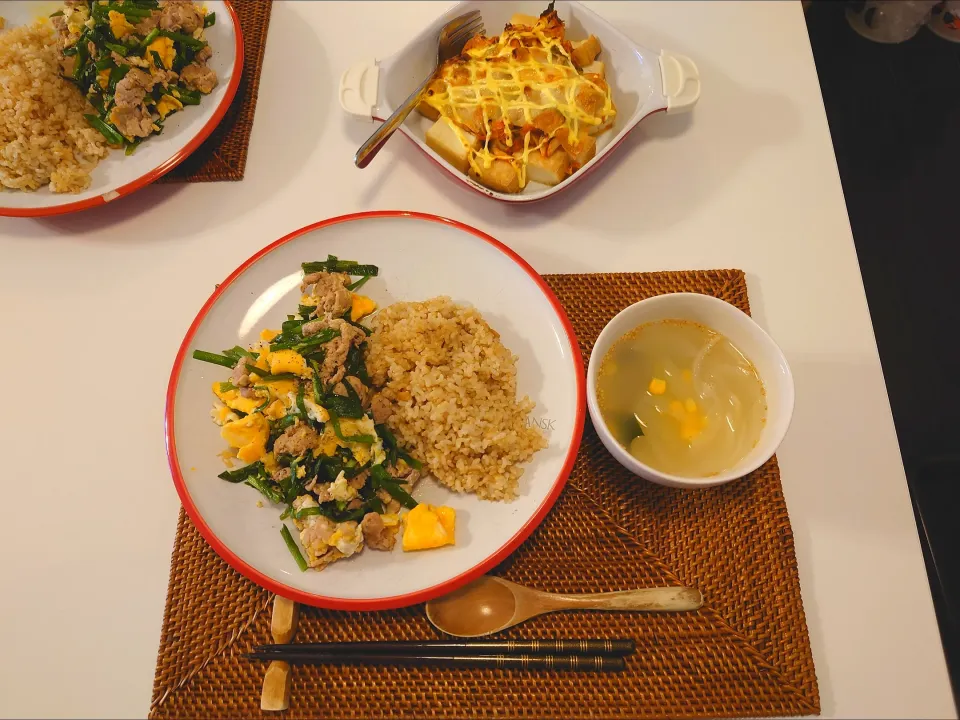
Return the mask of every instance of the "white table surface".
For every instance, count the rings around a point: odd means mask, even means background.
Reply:
[[[216,284],[253,252],[289,231],[325,217],[367,209],[406,209],[436,213],[474,225],[509,244],[542,273],[737,267],[746,270],[754,317],[781,343],[796,376],[797,402],[794,423],[778,455],[795,537],[803,594],[825,717],[949,717],[954,710],[917,534],[800,3],[706,2],[595,3],[595,9],[639,42],[688,54],[700,65],[703,96],[692,117],[653,117],[591,178],[550,202],[507,208],[450,182],[405,139],[395,138],[365,172],[352,167],[352,154],[373,127],[344,117],[334,96],[339,75],[353,61],[388,54],[443,10],[445,3],[280,3],[274,7],[245,181],[151,187],[102,209],[45,220],[0,219],[0,318],[6,346],[0,351],[5,500],[0,509],[0,559],[4,576],[0,624],[0,715],[27,717],[138,717],[148,710],[179,502],[166,465],[162,426],[164,393],[175,352],[190,321]]]

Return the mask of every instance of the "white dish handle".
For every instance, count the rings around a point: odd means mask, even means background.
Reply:
[[[378,99],[380,67],[377,61],[373,59],[355,64],[345,71],[340,80],[338,96],[341,105],[344,110],[355,117],[369,121],[373,121]]]
[[[690,112],[699,99],[701,87],[699,72],[694,62],[687,56],[662,51],[659,58],[663,91],[667,104],[667,113]]]

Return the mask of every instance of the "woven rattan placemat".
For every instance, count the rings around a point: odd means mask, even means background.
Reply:
[[[251,131],[253,124],[266,41],[272,7],[272,0],[231,0],[238,16],[244,42],[244,63],[240,82],[235,97],[221,122],[202,145],[179,165],[157,182],[190,182],[235,181],[243,179]]]
[[[598,592],[673,584],[691,585],[702,590],[706,605],[696,613],[652,615],[619,613],[559,613],[534,619],[506,633],[509,638],[635,638],[638,648],[624,673],[604,674],[368,667],[295,667],[289,718],[604,718],[722,717],[818,714],[819,697],[801,599],[792,534],[775,458],[745,479],[716,488],[680,491],[647,483],[629,474],[604,450],[588,419],[580,452],[566,489],[540,528],[496,572],[514,581],[553,592]],[[255,644],[269,642],[270,594],[243,578],[222,562],[181,512],[174,551],[151,709],[151,718],[257,717],[264,666],[240,658]],[[546,276],[575,326],[585,361],[601,328],[616,312],[635,301],[661,293],[687,291],[715,295],[748,312],[745,278],[739,270]],[[302,609],[296,640],[300,642],[439,638],[418,605],[404,610],[362,613]]]

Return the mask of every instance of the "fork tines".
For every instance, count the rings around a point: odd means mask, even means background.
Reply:
[[[480,12],[475,10],[460,16],[449,22],[444,28],[441,34],[441,42],[454,46],[459,46],[458,51],[471,37],[485,32],[483,21]]]

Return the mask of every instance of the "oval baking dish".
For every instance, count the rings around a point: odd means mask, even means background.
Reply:
[[[690,111],[699,99],[700,83],[698,70],[690,58],[665,51],[655,51],[635,43],[609,23],[578,2],[561,0],[554,5],[571,38],[582,38],[595,34],[602,46],[601,58],[608,69],[606,74],[618,112],[612,128],[597,137],[597,154],[580,169],[553,187],[532,182],[517,194],[501,193],[481,185],[452,166],[426,145],[425,136],[433,122],[413,111],[399,129],[436,163],[458,180],[481,194],[506,202],[523,203],[543,199],[563,190],[584,177],[608,156],[640,121],[657,112],[676,113]],[[466,0],[455,5],[397,52],[383,59],[361,62],[345,71],[340,81],[339,99],[344,111],[359,118],[382,123],[430,72],[436,59],[436,42],[440,29],[451,19],[472,10],[480,10],[488,35],[497,34],[515,12],[538,16],[545,6],[543,2],[492,3],[481,0]]]

